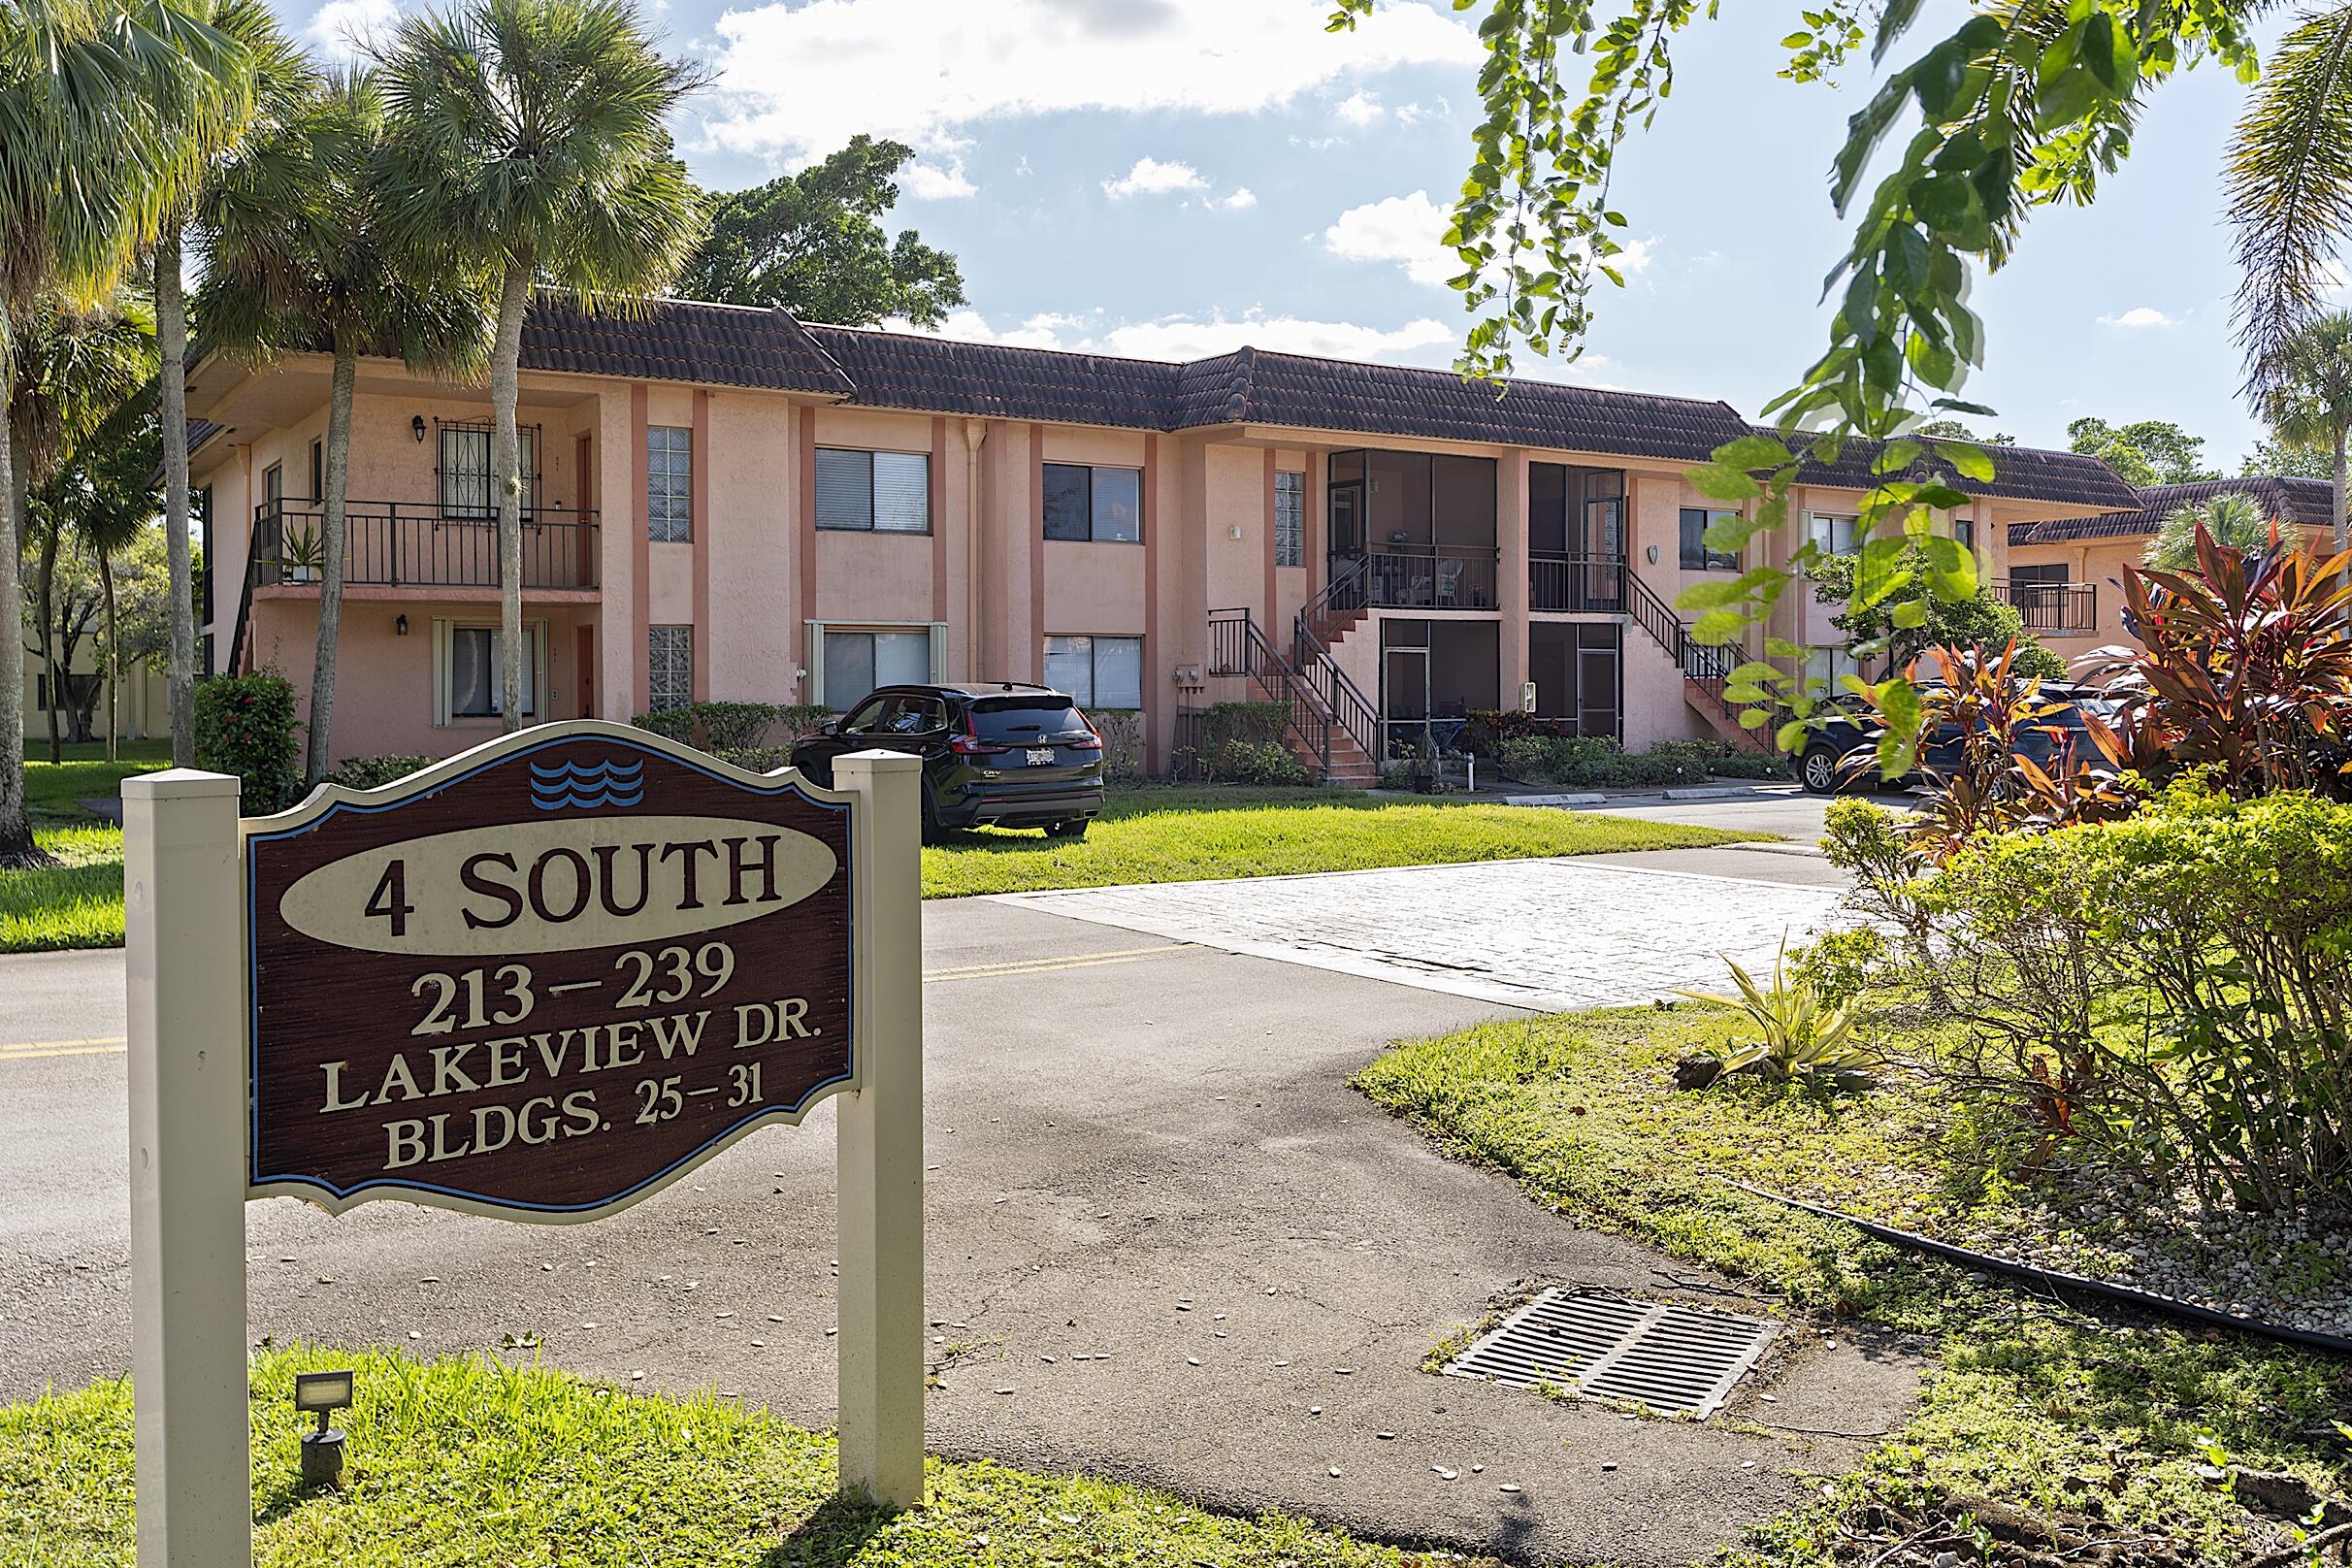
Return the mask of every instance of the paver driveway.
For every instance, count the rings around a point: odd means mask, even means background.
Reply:
[[[1636,1004],[1686,988],[1719,988],[1727,979],[1724,958],[1767,972],[1784,937],[1793,945],[1835,907],[1837,890],[1559,858],[998,896],[1003,900],[1094,923],[1470,997],[1548,1010]]]

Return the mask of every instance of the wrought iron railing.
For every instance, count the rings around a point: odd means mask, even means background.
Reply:
[[[1609,613],[1622,613],[1625,609],[1626,559],[1620,555],[1535,554],[1529,560],[1529,607],[1537,611]]]
[[[2096,583],[2086,582],[2056,582],[2005,580],[1995,583],[1996,595],[2018,609],[2026,632],[2048,635],[2064,635],[2096,631],[2098,623]]]
[[[500,587],[501,580],[497,517],[472,509],[458,510],[434,503],[346,502],[343,583],[347,586]],[[585,590],[599,586],[600,529],[596,510],[536,506],[521,520],[522,587],[528,590]],[[317,582],[323,571],[324,505],[312,500],[281,499],[256,507],[247,585],[269,587]]]
[[[1330,715],[1367,756],[1376,756],[1375,741],[1381,728],[1377,708],[1338,665],[1334,653],[1316,629],[1315,622],[1302,610],[1293,621],[1295,669]]]
[[[1209,672],[1212,676],[1247,677],[1271,701],[1286,706],[1289,727],[1315,760],[1317,781],[1327,782],[1331,775],[1333,719],[1313,689],[1265,636],[1247,607],[1211,611]]]
[[[1368,607],[1460,609],[1490,609],[1496,607],[1497,551],[1489,546],[1380,546],[1358,557],[1333,561],[1334,586],[1345,575],[1353,580],[1352,593],[1360,595],[1359,603],[1334,606],[1349,609]]]

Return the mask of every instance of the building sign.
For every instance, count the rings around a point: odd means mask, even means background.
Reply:
[[[334,1210],[379,1196],[547,1220],[590,1218],[646,1194],[761,1124],[798,1121],[816,1100],[853,1081],[851,804],[789,778],[756,779],[626,730],[565,727],[444,764],[366,795],[326,791],[290,814],[246,823],[251,1192],[301,1195]]]

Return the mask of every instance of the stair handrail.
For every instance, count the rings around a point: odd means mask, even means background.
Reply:
[[[266,514],[274,524],[278,521],[273,504],[266,503],[255,508],[250,527],[238,606],[227,662],[219,673],[235,674],[240,672],[243,647],[246,635],[253,590],[259,568],[258,554],[260,531]]]
[[[1318,782],[1328,782],[1331,774],[1331,716],[1319,702],[1314,689],[1264,635],[1248,606],[1210,611],[1211,675],[1241,675],[1254,680],[1271,699],[1287,706],[1290,726],[1316,759]]]
[[[1312,618],[1322,611],[1337,609],[1352,614],[1369,606],[1363,592],[1372,558],[1366,553],[1346,563],[1316,595],[1310,598],[1298,612],[1301,618]]]
[[[1686,684],[1727,718],[1737,719],[1737,710],[1725,696],[1732,671],[1742,657],[1739,648],[1699,642],[1672,608],[1635,572],[1624,572],[1632,617],[1673,658],[1685,676]]]
[[[1314,630],[1306,611],[1302,609],[1294,619],[1293,633],[1299,670],[1329,713],[1365,755],[1377,764],[1383,762],[1376,741],[1380,727],[1377,709],[1339,665],[1331,648]]]

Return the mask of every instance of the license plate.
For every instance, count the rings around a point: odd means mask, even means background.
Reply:
[[[1051,747],[1029,748],[1027,752],[1027,765],[1031,766],[1052,765],[1056,760],[1056,750]]]

